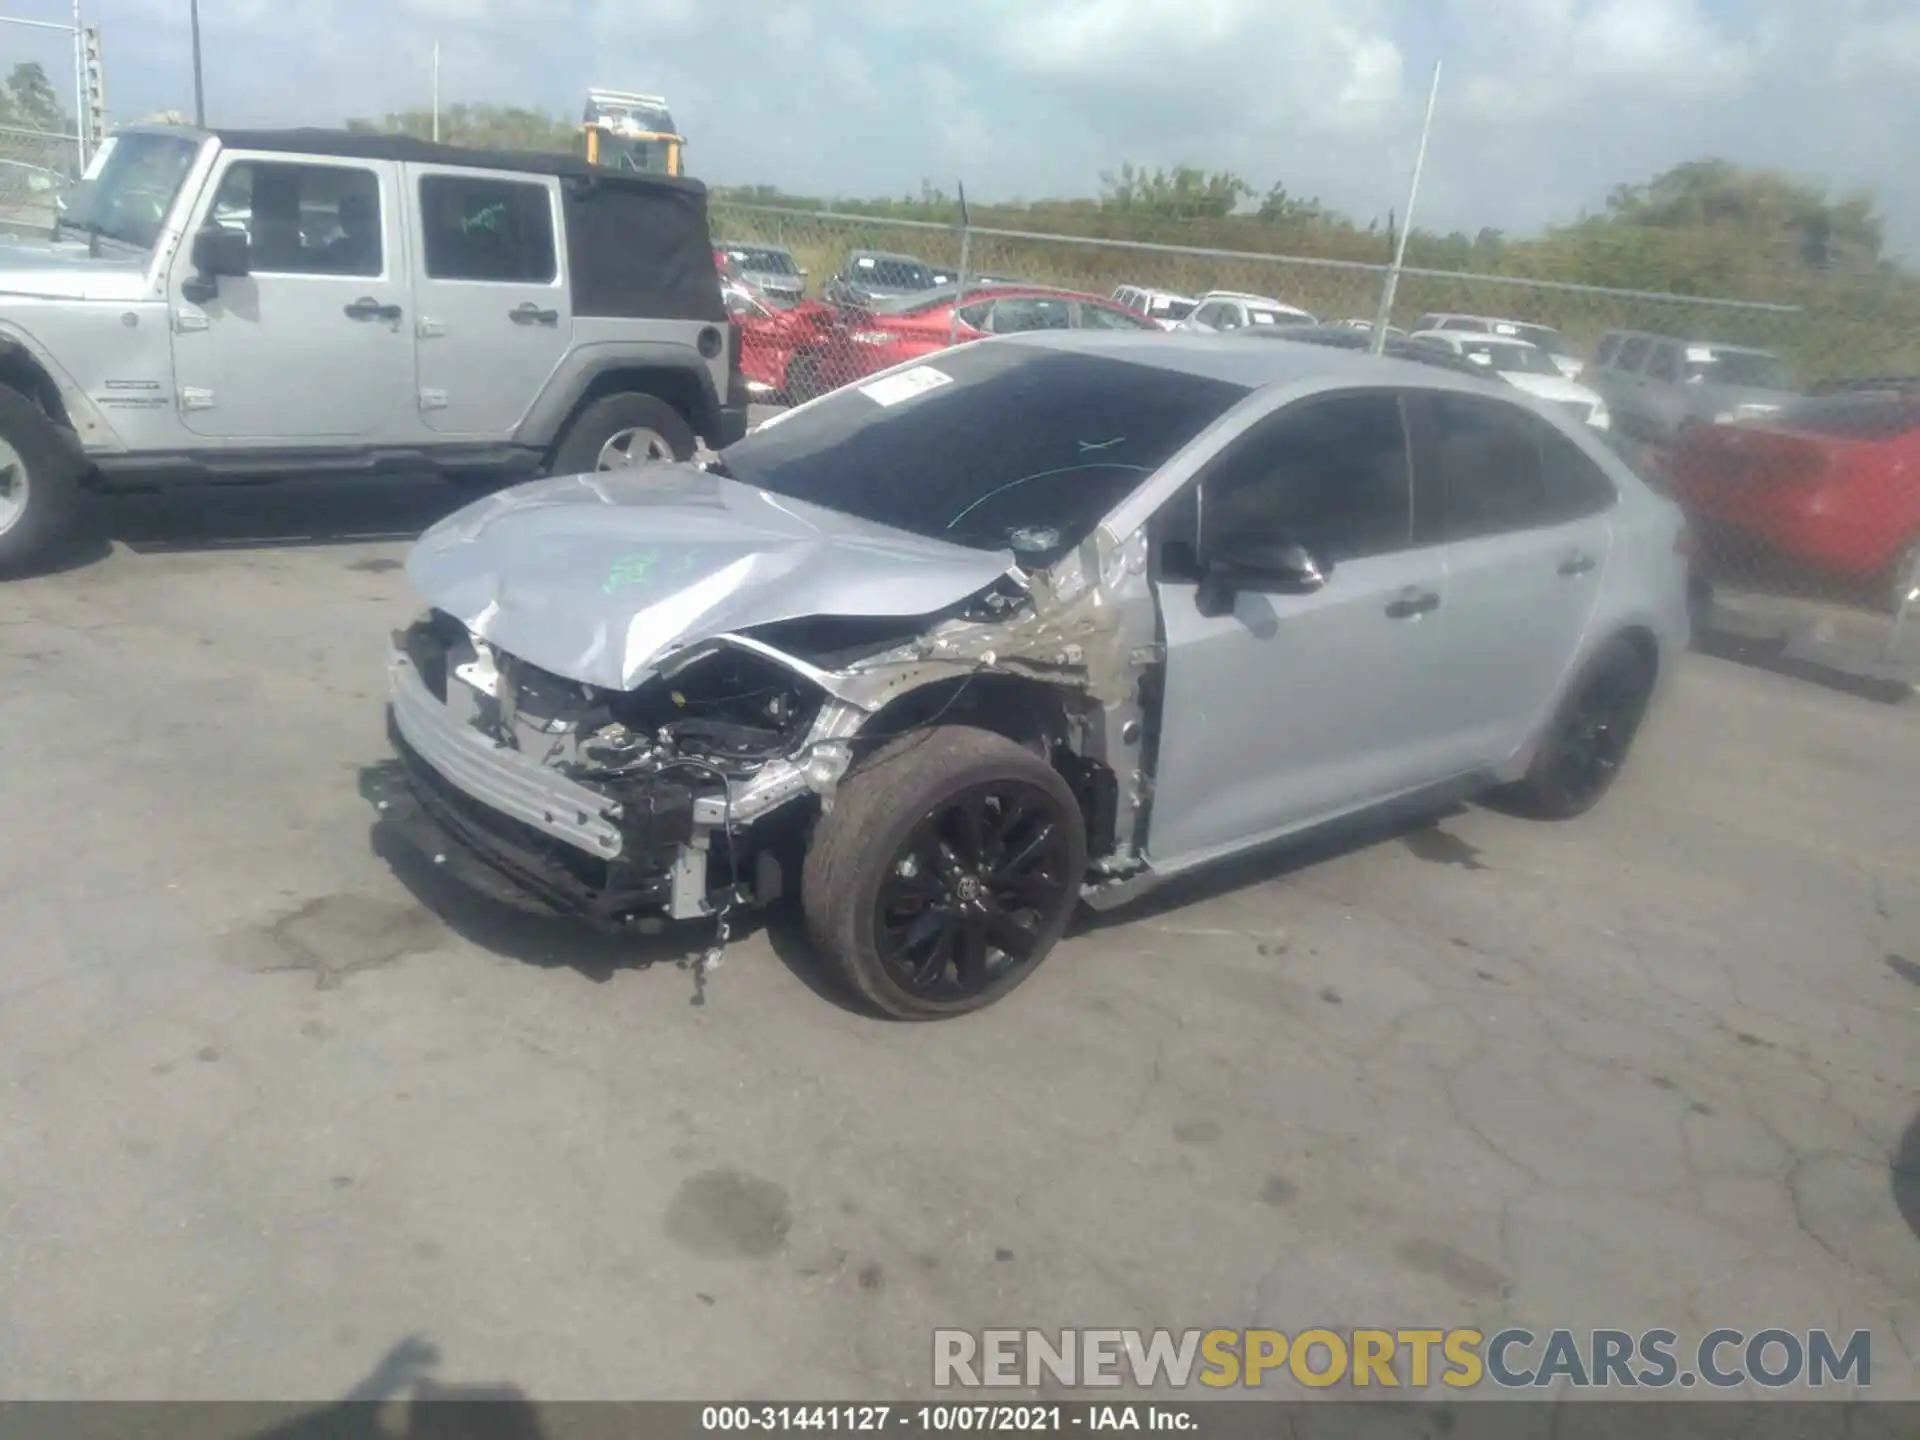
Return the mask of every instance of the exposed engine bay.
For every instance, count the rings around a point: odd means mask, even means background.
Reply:
[[[972,723],[1012,735],[1052,761],[1078,793],[1101,869],[1124,875],[1131,850],[1124,814],[1141,793],[1137,782],[1125,797],[1102,753],[1123,725],[1086,687],[1087,647],[1046,624],[1028,587],[1010,576],[937,615],[792,618],[692,642],[661,659],[651,676],[627,691],[564,678],[495,647],[452,615],[435,609],[395,637],[395,747],[432,815],[546,904],[613,927],[655,914],[677,919],[722,913],[733,904],[767,904],[790,889],[807,826],[859,755],[906,731],[932,723]],[[446,783],[463,772],[436,750],[441,725],[483,738],[494,763],[536,768],[556,790],[554,804],[503,816],[470,803],[487,785]],[[431,696],[432,730],[410,719],[402,692],[414,686]]]

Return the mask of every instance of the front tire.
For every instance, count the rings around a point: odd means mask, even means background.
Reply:
[[[846,777],[813,833],[803,870],[802,896],[808,931],[817,954],[834,965],[856,992],[881,1013],[903,1020],[941,1019],[966,1014],[998,1001],[1029,977],[1059,940],[1077,905],[1086,865],[1085,821],[1066,781],[1042,757],[997,734],[965,726],[941,726],[911,733],[883,747]]]
[[[82,498],[79,486],[82,464],[60,429],[35,403],[14,389],[0,387],[0,579],[28,575],[55,555],[78,528]]]
[[[557,476],[634,468],[655,461],[688,461],[696,454],[696,435],[685,419],[662,399],[645,393],[625,392],[605,396],[591,403],[576,416],[555,452],[551,472]]]
[[[1613,785],[1642,721],[1653,690],[1654,673],[1640,652],[1624,638],[1614,638],[1601,647],[1570,688],[1524,779],[1498,793],[1498,797],[1518,812],[1542,819],[1569,819],[1590,811]]]

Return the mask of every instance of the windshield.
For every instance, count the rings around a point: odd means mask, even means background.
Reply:
[[[135,132],[109,138],[89,176],[75,190],[60,221],[60,230],[72,229],[148,251],[152,248],[202,142],[181,136]]]
[[[607,134],[599,142],[599,164],[606,168],[649,174],[664,174],[669,173],[671,142],[664,140],[641,140]]]
[[[743,483],[916,534],[987,550],[1011,549],[1027,568],[1049,566],[1085,539],[1115,504],[1248,392],[1243,386],[1110,358],[1005,341],[945,352],[934,362],[840,391],[761,428],[725,450],[727,471]]]
[[[792,256],[784,250],[752,247],[729,247],[726,252],[731,261],[742,270],[767,274],[790,276],[797,274],[797,267]]]
[[[1527,344],[1466,340],[1460,344],[1461,353],[1473,360],[1481,361],[1497,372],[1558,376],[1560,372],[1547,354],[1535,347]]]
[[[1312,325],[1316,323],[1313,317],[1303,314],[1280,310],[1249,307],[1248,314],[1251,325],[1258,327],[1265,326],[1285,326]]]
[[[1154,318],[1176,321],[1183,320],[1190,316],[1196,307],[1196,302],[1161,296],[1156,296],[1149,302],[1148,313]]]
[[[1786,391],[1792,388],[1791,381],[1778,358],[1762,351],[1733,350],[1689,345],[1686,350],[1683,375],[1686,380],[1722,385]]]
[[[865,255],[855,257],[849,269],[849,276],[860,284],[898,290],[925,291],[935,284],[932,274],[924,264],[913,259]]]

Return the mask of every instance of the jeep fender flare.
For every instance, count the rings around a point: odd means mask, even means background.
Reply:
[[[32,399],[62,429],[71,434],[77,453],[124,451],[126,445],[83,389],[78,386],[37,339],[12,320],[0,320],[0,383]]]
[[[545,451],[557,441],[574,415],[590,400],[624,387],[613,381],[624,372],[641,372],[632,388],[651,394],[645,372],[671,379],[663,388],[680,393],[659,394],[659,398],[691,412],[684,417],[697,434],[708,435],[722,405],[707,364],[689,344],[664,341],[618,341],[586,344],[571,351],[558,366],[514,434],[515,443]]]

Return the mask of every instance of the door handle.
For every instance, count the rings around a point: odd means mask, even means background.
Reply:
[[[536,324],[556,327],[559,318],[557,310],[543,309],[531,302],[527,302],[508,312],[509,317],[514,323],[523,325]]]
[[[1597,562],[1593,557],[1582,553],[1576,553],[1563,558],[1558,567],[1558,574],[1563,577],[1574,577],[1588,573],[1596,568]]]
[[[401,306],[395,305],[384,305],[371,297],[363,297],[358,300],[343,307],[343,312],[348,318],[362,321],[371,320],[398,321],[402,314]]]
[[[1388,604],[1384,612],[1388,618],[1397,619],[1415,618],[1438,609],[1442,600],[1436,592],[1417,592],[1409,590]]]

